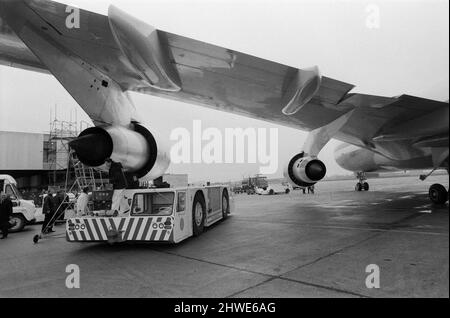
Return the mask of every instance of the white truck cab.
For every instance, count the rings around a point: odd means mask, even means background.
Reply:
[[[8,175],[0,175],[0,191],[5,193],[10,196],[13,203],[13,213],[12,220],[15,225],[8,231],[13,232],[18,232],[23,230],[26,225],[35,222],[35,216],[36,208],[33,202],[28,200],[24,200],[21,194],[17,188],[17,182],[12,176]]]

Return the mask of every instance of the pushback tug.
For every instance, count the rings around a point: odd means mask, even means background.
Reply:
[[[206,228],[219,221],[226,218],[231,211],[233,203],[230,196],[230,191],[226,185],[214,186],[164,188],[130,189],[103,191],[93,191],[94,212],[87,216],[77,217],[69,219],[66,224],[66,238],[68,242],[106,242],[110,243],[129,242],[157,242],[178,243],[190,237],[200,235]]]

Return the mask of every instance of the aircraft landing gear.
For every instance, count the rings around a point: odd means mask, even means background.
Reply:
[[[355,191],[359,191],[357,192],[364,191],[369,191],[369,184],[366,182],[358,182],[355,186]]]
[[[369,184],[368,184],[366,176],[364,172],[358,172],[357,174],[358,182],[355,186],[355,191],[359,191],[357,192],[364,191],[369,191]]]
[[[448,192],[444,186],[440,184],[433,184],[429,189],[429,197],[431,201],[435,204],[445,204],[448,200],[449,196]]]

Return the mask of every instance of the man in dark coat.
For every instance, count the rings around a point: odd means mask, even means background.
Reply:
[[[53,191],[49,190],[47,195],[44,199],[42,208],[42,212],[45,216],[45,218],[42,227],[42,233],[46,234],[44,233],[54,232],[53,228],[53,224],[49,224],[53,217],[55,212],[54,200],[53,195]]]
[[[69,199],[67,195],[61,190],[59,190],[54,198],[54,207],[56,211],[55,214],[55,221],[64,221],[64,214],[66,210],[68,207]]]
[[[106,159],[108,160],[106,161],[109,175],[110,183],[113,184],[113,189],[115,190],[122,189],[126,189],[128,186],[127,179],[124,173],[122,164],[120,163],[115,162],[110,159]]]
[[[2,235],[1,239],[6,239],[8,235],[8,233],[10,226],[9,220],[13,213],[13,205],[11,200],[8,195],[2,194],[0,196],[0,230],[2,231]]]

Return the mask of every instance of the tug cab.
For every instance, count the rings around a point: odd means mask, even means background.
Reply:
[[[113,243],[129,241],[136,242],[159,242],[178,243],[190,237],[201,235],[206,228],[227,217],[234,205],[227,186],[219,186],[139,189],[114,190],[111,201],[111,210],[95,211],[89,216],[77,217],[68,220],[66,227],[66,237],[68,242],[106,242]]]

